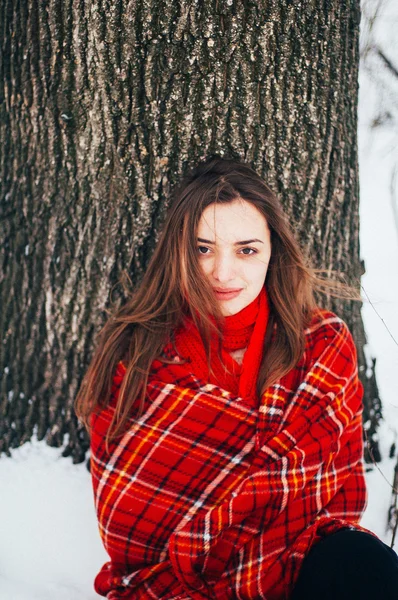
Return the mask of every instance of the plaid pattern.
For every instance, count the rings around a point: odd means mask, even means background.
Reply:
[[[143,415],[137,420],[133,416],[128,430],[119,442],[110,445],[110,455],[106,454],[104,438],[112,417],[119,389],[125,370],[120,362],[117,368],[109,407],[92,416],[92,476],[100,534],[111,561],[105,564],[95,580],[95,591],[109,599],[157,599],[178,600],[201,599],[280,600],[289,598],[304,558],[313,544],[326,535],[346,526],[366,530],[357,524],[366,506],[362,432],[362,387],[357,376],[356,350],[351,334],[343,321],[331,312],[319,309],[306,332],[306,349],[298,365],[264,393],[257,409],[225,390],[197,379],[182,364],[165,365],[157,360],[153,365]],[[167,356],[173,356],[172,347],[166,347]]]

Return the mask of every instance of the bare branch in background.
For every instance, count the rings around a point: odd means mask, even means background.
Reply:
[[[388,59],[383,51],[379,48],[377,48],[376,51],[378,55],[383,61],[387,67],[390,71],[392,73],[397,77],[398,77],[398,70],[393,64],[390,59]]]
[[[362,31],[361,38],[361,44],[360,55],[362,60],[364,60],[369,51],[372,49],[372,34],[377,20],[385,2],[384,0],[378,0],[376,3],[372,0],[363,0],[361,4],[362,16],[361,27]]]

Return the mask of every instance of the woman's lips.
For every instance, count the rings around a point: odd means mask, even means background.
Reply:
[[[241,293],[242,289],[243,288],[237,289],[225,289],[225,290],[218,288],[213,288],[214,290],[215,295],[218,300],[230,300],[236,297]]]

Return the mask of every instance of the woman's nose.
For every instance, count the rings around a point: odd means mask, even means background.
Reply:
[[[227,282],[235,278],[235,267],[234,262],[232,257],[224,256],[219,256],[214,258],[213,273],[213,278],[221,282]]]

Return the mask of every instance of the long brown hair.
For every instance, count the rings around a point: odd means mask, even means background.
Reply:
[[[107,435],[107,443],[122,434],[133,407],[137,415],[141,414],[150,367],[154,359],[159,357],[165,344],[179,325],[183,314],[189,314],[199,329],[209,357],[210,337],[215,332],[220,337],[220,330],[213,325],[222,321],[222,316],[216,302],[210,285],[202,272],[198,261],[196,235],[199,221],[204,209],[214,202],[226,203],[241,199],[253,204],[265,218],[271,232],[271,256],[266,278],[266,284],[270,306],[270,315],[257,385],[259,394],[297,364],[304,351],[304,330],[309,323],[315,306],[314,290],[328,291],[332,295],[341,295],[358,299],[354,289],[327,278],[320,278],[304,257],[293,235],[285,214],[276,196],[261,177],[247,164],[238,160],[212,156],[187,174],[172,194],[170,209],[158,243],[141,283],[124,305],[112,314],[99,334],[95,351],[77,396],[75,404],[76,413],[89,430],[91,413],[109,404],[113,376],[117,363],[122,359],[127,368],[121,387],[113,419]],[[278,334],[271,345],[269,341],[276,323]]]

